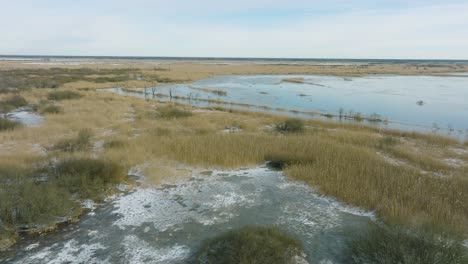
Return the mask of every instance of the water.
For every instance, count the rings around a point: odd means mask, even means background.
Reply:
[[[35,127],[39,126],[42,122],[43,118],[39,115],[32,112],[27,109],[19,109],[14,111],[7,114],[7,118],[14,121],[18,121],[24,125],[30,127]]]
[[[222,105],[239,109],[247,108],[259,111],[266,111],[304,117],[325,118],[310,113],[332,114],[337,115],[341,107],[345,113],[360,113],[364,116],[370,116],[375,113],[383,120],[387,119],[389,123],[381,122],[373,125],[412,131],[430,132],[430,131],[464,137],[468,134],[468,78],[457,76],[410,76],[376,75],[361,77],[346,77],[311,75],[303,76],[291,76],[265,75],[263,76],[221,76],[202,80],[189,84],[170,85],[158,87],[156,93],[168,95],[171,90],[172,96],[181,96],[192,99],[174,100],[199,106]],[[193,89],[193,87],[215,89],[227,92],[227,96],[221,96],[209,92]],[[213,99],[253,105],[248,107],[234,104],[230,105],[214,103]],[[304,83],[282,82],[286,78],[304,78]],[[162,100],[168,100],[167,96],[162,98]],[[213,102],[198,100],[207,99]]]
[[[138,188],[132,193],[118,198],[84,217],[79,223],[59,232],[20,242],[10,253],[11,259],[3,261],[10,263],[185,263],[205,238],[210,238],[231,229],[253,224],[267,225],[272,224],[298,237],[304,244],[307,260],[311,263],[346,263],[343,258],[346,241],[367,228],[373,218],[373,214],[346,206],[334,200],[320,196],[309,187],[286,179],[281,172],[261,167],[231,171],[215,171],[208,175],[194,175],[190,180],[174,185],[159,187],[146,186]]]

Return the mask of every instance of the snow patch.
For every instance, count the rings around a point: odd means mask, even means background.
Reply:
[[[125,238],[122,244],[125,251],[124,255],[127,262],[132,263],[173,263],[177,261],[181,261],[187,258],[191,250],[186,246],[180,245],[175,245],[170,247],[160,248],[156,248],[151,246],[148,242],[144,241],[133,235],[125,237]]]

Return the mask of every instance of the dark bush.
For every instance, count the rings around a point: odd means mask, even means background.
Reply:
[[[304,129],[304,123],[302,120],[298,119],[290,118],[292,119],[288,119],[283,122],[276,125],[276,129],[278,132],[285,133],[298,133],[303,131]]]
[[[301,243],[297,240],[290,236],[285,234],[275,227],[245,227],[239,230],[231,231],[221,235],[204,243],[196,254],[194,263],[215,264],[262,264],[266,263],[271,264],[283,264],[292,263],[294,257],[301,254]]]
[[[48,99],[51,100],[57,100],[55,101],[63,100],[78,99],[82,97],[82,96],[80,93],[72,91],[53,91],[48,94]]]

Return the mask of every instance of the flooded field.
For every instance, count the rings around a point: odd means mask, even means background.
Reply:
[[[298,75],[258,75],[256,76],[221,76],[202,80],[189,84],[158,86],[154,94],[160,100],[173,100],[200,106],[220,106],[238,109],[246,109],[279,113],[309,118],[333,119],[337,120],[340,115],[352,117],[341,121],[352,122],[357,121],[384,127],[400,129],[412,131],[431,132],[454,135],[462,139],[468,134],[468,105],[466,101],[468,97],[468,79],[464,75],[444,76],[413,76],[375,75],[363,77],[346,77],[311,75],[302,76]],[[145,93],[133,93],[119,89],[113,90],[144,97]],[[153,97],[152,91],[148,87],[146,97]],[[361,118],[355,118],[358,114]]]
[[[112,202],[97,209],[85,216],[78,224],[69,226],[60,232],[35,238],[24,239],[0,260],[9,263],[186,263],[204,239],[213,237],[225,231],[247,225],[275,225],[300,239],[304,244],[306,259],[311,263],[346,263],[343,257],[347,241],[367,228],[374,217],[372,213],[346,206],[334,200],[320,196],[308,186],[287,180],[280,171],[273,171],[266,167],[228,171],[209,171],[193,175],[190,179],[175,185],[151,186],[140,186],[132,193],[115,198]]]

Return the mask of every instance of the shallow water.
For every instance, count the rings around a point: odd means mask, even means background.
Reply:
[[[373,219],[373,214],[346,206],[334,200],[320,196],[306,185],[287,180],[281,172],[262,167],[232,171],[215,171],[209,176],[194,175],[191,179],[176,185],[167,185],[159,188],[150,186],[137,188],[134,192],[120,197],[84,217],[78,224],[69,226],[63,231],[20,242],[10,255],[9,263],[185,263],[204,239],[210,238],[231,229],[253,224],[267,225],[273,224],[298,237],[304,244],[307,260],[311,263],[346,263],[342,258],[346,249],[346,240],[363,231]]]
[[[311,75],[304,76],[296,75],[281,76],[277,75],[255,76],[220,76],[202,80],[189,84],[161,86],[157,88],[157,93],[168,95],[170,91],[173,96],[182,96],[192,98],[192,100],[178,100],[182,102],[200,106],[223,105],[218,103],[199,101],[195,99],[218,99],[231,102],[243,103],[255,105],[260,107],[251,106],[249,109],[289,114],[294,116],[313,117],[307,114],[290,112],[286,110],[296,110],[306,112],[319,112],[323,114],[331,113],[337,115],[341,107],[345,113],[360,113],[364,116],[369,116],[375,113],[382,119],[386,119],[390,122],[386,125],[382,122],[373,125],[406,130],[427,132],[434,131],[439,133],[455,135],[462,138],[468,135],[468,78],[459,76],[414,76],[374,75],[363,77],[346,77]],[[227,92],[227,96],[221,96],[208,92],[193,89],[190,87],[207,88],[221,90]],[[304,83],[281,82],[286,78],[304,78]],[[224,105],[229,107],[245,109],[245,106],[233,105]],[[274,109],[265,109],[260,106],[268,106]],[[167,96],[158,99],[168,100]],[[316,115],[312,118],[321,118]],[[422,100],[422,105],[417,103]]]
[[[7,118],[14,121],[18,121],[24,125],[30,127],[36,127],[38,126],[42,123],[43,117],[28,110],[20,109],[13,112],[11,112],[7,114]]]

